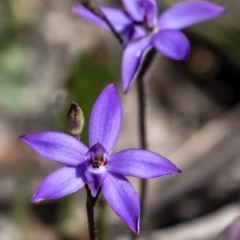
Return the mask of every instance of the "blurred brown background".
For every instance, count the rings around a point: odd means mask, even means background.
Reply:
[[[84,189],[73,195],[57,200],[33,205],[29,200],[41,181],[59,165],[41,158],[19,140],[17,136],[29,133],[52,130],[67,132],[66,123],[67,110],[72,101],[78,102],[84,112],[87,123],[95,99],[105,86],[111,82],[115,82],[122,93],[120,70],[122,49],[111,34],[81,19],[69,11],[69,6],[75,2],[71,0],[0,0],[0,240],[87,240],[87,226],[85,210],[85,193]],[[239,220],[226,230],[240,214],[239,196],[240,190],[240,43],[240,2],[236,0],[215,0],[214,2],[226,7],[227,11],[226,15],[218,19],[191,27],[184,31],[191,41],[191,56],[189,60],[181,62],[172,61],[158,54],[145,78],[147,97],[147,129],[149,149],[158,152],[172,161],[184,172],[177,176],[169,176],[149,181],[149,188],[143,234],[140,239],[165,240],[201,240],[230,239],[230,233],[239,229]],[[129,93],[122,96],[124,111],[124,124],[122,133],[116,150],[138,146],[136,94],[135,83]],[[98,224],[100,231],[99,239],[126,239],[129,231],[124,224],[101,199],[98,204]],[[171,0],[159,1],[160,11],[179,1]],[[99,0],[100,4],[122,7],[120,1]],[[87,144],[88,127],[86,122],[82,139]],[[138,190],[138,180],[130,179],[134,185]],[[239,240],[240,236],[236,233],[233,240]]]

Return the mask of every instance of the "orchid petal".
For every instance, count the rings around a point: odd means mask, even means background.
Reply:
[[[111,156],[111,158],[108,163],[109,171],[115,173],[123,175],[136,177],[139,178],[152,178],[159,177],[164,175],[175,174],[181,171],[172,163],[161,155],[149,151],[138,149],[129,149],[117,153]]]
[[[186,36],[181,32],[177,30],[174,30],[170,29],[168,30],[162,30],[155,34],[152,39],[152,43],[155,48],[164,55],[171,58],[176,60],[180,60],[187,59],[189,56],[190,49],[190,45],[188,40]]]
[[[84,186],[85,182],[84,180],[81,176],[84,170],[85,170],[85,166],[83,166],[78,168],[72,167],[64,167],[60,168],[53,172],[46,178],[44,180],[40,185],[37,191],[33,196],[31,200],[33,202],[38,202],[49,199],[53,199],[62,197],[70,194],[75,192]]]
[[[129,25],[133,24],[133,20],[123,11],[122,10],[108,7],[101,7],[101,9],[104,14],[111,23],[116,31],[120,33]]]
[[[102,185],[102,191],[104,196],[106,200],[112,208],[115,213],[124,221],[125,221],[130,228],[138,235],[139,231],[140,206],[138,197],[136,192],[133,187],[126,178],[120,175],[116,174],[109,173],[105,179]]]
[[[88,149],[83,143],[71,136],[63,133],[57,132],[39,132],[41,133],[36,133],[22,136],[19,138],[31,147],[38,153],[45,158],[63,164],[71,166],[77,166],[85,162],[85,155]]]
[[[136,33],[134,25],[130,25],[126,27],[122,33],[123,37],[123,47],[124,47],[133,39],[135,39],[135,34],[136,36],[135,31]]]
[[[123,11],[118,9],[107,7],[101,7],[102,12],[103,12],[106,17],[111,23],[116,31],[118,32],[122,32],[128,25],[132,23],[132,19]],[[71,10],[85,19],[101,27],[106,30],[110,30],[109,27],[104,20],[103,20],[85,7],[81,5],[76,5],[71,7]]]
[[[146,37],[129,44],[126,47],[123,53],[122,68],[121,72],[122,72],[123,87],[123,91],[126,93],[129,89],[131,84],[136,77],[141,67],[141,66],[146,54],[151,48],[150,42],[151,38],[150,37]]]
[[[89,125],[89,141],[91,146],[95,145],[96,143],[100,143],[106,150],[110,154],[113,150],[119,137],[122,125],[122,117],[123,119],[122,107],[120,97],[116,87],[114,84],[110,84],[105,88],[96,101],[92,110]]]
[[[122,0],[122,4],[123,2],[124,7],[131,17],[136,21],[143,21],[143,17],[140,13],[139,15],[139,0]]]
[[[132,40],[138,39],[143,37],[147,34],[145,29],[141,26],[139,26],[129,25],[129,26],[125,28],[125,29],[122,33],[124,39],[123,44],[123,45],[125,48],[127,44]]]
[[[195,1],[191,2],[186,2],[177,4],[165,11],[159,18],[158,22],[160,29],[181,29],[192,25],[201,22],[217,17],[225,12],[224,8],[218,5],[209,2],[201,1]]]
[[[88,184],[91,191],[92,196],[95,197],[96,197],[98,191],[100,187],[105,179],[107,175],[106,167],[102,166],[99,168],[104,168],[104,170],[100,169],[100,172],[98,168],[96,171],[97,172],[91,171],[95,169],[90,169],[93,168],[91,164],[87,169],[84,174],[86,178],[86,180]]]
[[[143,21],[146,21],[148,26],[149,27],[153,28],[157,21],[157,8],[156,1],[154,0],[140,0],[138,1],[139,9],[139,13],[142,17]]]

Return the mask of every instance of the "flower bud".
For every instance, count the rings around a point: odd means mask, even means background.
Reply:
[[[82,131],[84,124],[84,118],[83,113],[81,109],[77,103],[73,102],[70,107],[68,112],[68,116],[67,121],[68,129],[71,135],[75,137],[80,138],[80,135]]]

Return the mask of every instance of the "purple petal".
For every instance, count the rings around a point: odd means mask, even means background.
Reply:
[[[174,174],[181,172],[175,165],[165,158],[158,154],[149,151],[138,149],[129,149],[117,153],[111,156],[111,158],[108,163],[109,171],[112,172],[123,175],[136,177],[141,178],[153,178],[165,175]]]
[[[119,94],[115,85],[111,84],[105,88],[96,101],[92,110],[89,125],[89,135],[90,147],[98,143],[99,143],[105,148],[109,155],[113,150],[119,137],[122,125],[122,121],[123,115],[122,110],[122,106]]]
[[[111,23],[116,31],[118,32],[122,32],[128,25],[132,25],[133,24],[133,20],[123,11],[119,9],[112,8],[106,7],[101,7],[101,9],[107,18]]]
[[[140,0],[138,1],[139,9],[139,15],[140,13],[143,17],[141,18],[147,23],[148,27],[149,27],[153,28],[155,25],[157,21],[157,8],[156,1],[154,0]]]
[[[162,30],[155,34],[152,39],[152,43],[155,48],[164,55],[170,58],[177,60],[183,60],[188,58],[189,56],[190,49],[190,45],[188,40],[186,36],[181,32],[177,30],[174,30],[170,29],[168,30]]]
[[[23,141],[31,147],[38,153],[45,158],[59,163],[64,164],[71,166],[77,166],[85,162],[85,155],[88,149],[83,143],[71,136],[63,133],[57,132],[40,132],[42,133],[37,133],[26,135],[20,137]]]
[[[147,21],[149,27],[153,27],[155,23],[157,16],[157,5],[155,0],[122,0],[123,4],[124,5],[126,10],[129,14],[135,21],[140,22]]]
[[[104,196],[106,200],[112,208],[115,213],[124,221],[125,221],[130,228],[138,235],[139,231],[140,206],[138,197],[136,191],[126,178],[120,175],[116,174],[109,173],[105,179],[102,185],[102,191]]]
[[[150,37],[145,37],[141,39],[127,45],[123,53],[122,68],[122,69],[123,91],[126,93],[128,91],[131,84],[136,77],[139,71],[146,54],[151,48],[152,46],[150,45],[151,39]]]
[[[106,177],[108,172],[104,169],[102,172],[98,173],[96,173],[90,170],[91,167],[92,169],[92,166],[89,166],[86,170],[84,174],[87,182],[91,191],[92,196],[95,197],[96,197],[97,193],[99,189]],[[106,168],[104,167],[103,167],[101,168]]]
[[[143,37],[147,35],[146,31],[142,26],[138,26],[130,25],[126,27],[122,33],[123,37],[124,37],[124,41],[123,45],[125,48],[127,44],[132,40],[138,39]]]
[[[101,7],[102,11],[109,20],[117,32],[120,32],[124,30],[128,25],[132,23],[132,19],[123,11],[118,9],[107,7]],[[71,10],[85,19],[101,27],[106,30],[110,30],[108,26],[105,22],[105,21],[93,13],[83,6],[81,5],[71,6]]]
[[[105,22],[100,18],[96,15],[83,6],[81,5],[75,5],[71,7],[71,10],[75,13],[79,15],[85,19],[101,27],[106,30],[109,30],[109,28]]]
[[[70,194],[75,192],[84,186],[85,182],[81,176],[82,175],[84,170],[85,170],[85,166],[80,167],[82,168],[67,167],[63,167],[58,169],[52,173],[46,178],[44,180],[40,185],[37,191],[33,196],[31,200],[33,202],[38,202],[49,199],[53,199],[62,197]]]
[[[139,0],[122,0],[122,2],[126,10],[132,18],[136,21],[143,21],[143,16],[140,14],[139,9]]]
[[[186,2],[177,4],[167,10],[160,16],[158,21],[160,29],[181,29],[192,25],[201,22],[217,17],[225,12],[224,8],[218,5],[212,3],[201,1],[195,1],[191,2]]]

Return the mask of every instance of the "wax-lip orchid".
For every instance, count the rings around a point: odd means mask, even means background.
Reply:
[[[145,55],[152,48],[154,48],[161,53],[166,56],[176,60],[182,60],[188,58],[190,50],[189,42],[187,38],[180,30],[191,25],[217,17],[225,12],[224,8],[215,4],[203,1],[191,1],[179,3],[168,9],[157,18],[157,5],[155,0],[121,0],[126,10],[127,11],[106,7],[101,7],[103,12],[112,24],[116,31],[124,36],[124,42],[126,46],[123,54],[122,69],[123,91],[127,92],[132,82],[136,77],[139,71]],[[84,18],[100,26],[105,29],[110,30],[104,21],[82,6],[72,6],[72,10]]]
[[[135,233],[139,233],[139,226],[140,206],[137,194],[133,187],[123,175],[141,178],[153,178],[165,175],[180,173],[180,171],[174,164],[160,155],[149,151],[138,149],[127,149],[114,154],[112,153],[120,134],[122,123],[122,107],[120,97],[115,86],[110,83],[101,94],[96,101],[91,114],[89,125],[89,135],[90,149],[84,145],[81,141],[69,135],[58,132],[44,132],[31,134],[22,136],[21,139],[42,156],[48,159],[66,165],[52,173],[41,183],[38,189],[32,198],[33,203],[48,199],[59,198],[72,193],[83,187],[87,183],[93,196],[97,196],[96,195],[101,186],[104,197],[118,216],[124,220]]]

